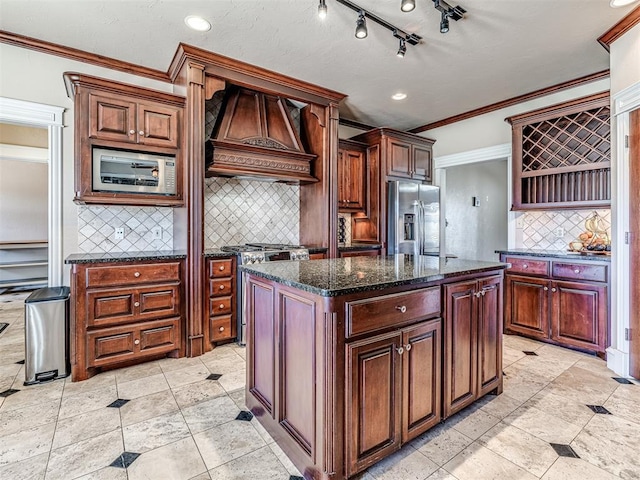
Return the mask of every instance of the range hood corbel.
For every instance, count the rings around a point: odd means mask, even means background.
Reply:
[[[299,136],[293,124],[292,118],[283,98],[233,86],[227,92],[210,141],[205,150],[206,176],[246,177],[297,184],[317,182],[316,178],[312,176],[312,163],[317,156],[305,153]]]

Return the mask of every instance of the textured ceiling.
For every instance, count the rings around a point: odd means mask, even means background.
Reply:
[[[400,13],[400,0],[355,0],[358,4],[410,33],[414,32],[423,37],[423,44],[408,46],[405,58],[396,57],[398,42],[389,31],[368,21],[369,36],[361,41],[354,37],[356,13],[332,0],[326,0],[329,12],[326,19],[320,20],[317,15],[318,0],[59,0],[0,0],[0,29],[166,71],[179,43],[184,42],[350,95],[341,105],[341,116],[373,125],[408,129],[545,87],[607,69],[609,65],[608,52],[597,43],[597,38],[627,14],[633,7],[614,9],[609,7],[609,0],[460,0],[460,5],[468,11],[464,19],[452,23],[448,34],[439,34],[439,16],[431,0],[418,0],[416,9],[410,13]],[[186,15],[200,15],[210,20],[214,27],[206,33],[193,32],[183,23]],[[407,100],[395,101],[389,97],[397,91],[407,92]]]

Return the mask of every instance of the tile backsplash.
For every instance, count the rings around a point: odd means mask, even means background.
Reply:
[[[249,242],[299,244],[300,212],[300,193],[299,186],[245,179],[213,177],[205,179],[204,214],[204,248],[213,248],[228,245],[237,245]]]
[[[78,243],[80,252],[87,253],[99,253],[133,251],[173,250],[173,209],[169,207],[100,206],[80,206],[78,213]],[[162,227],[162,239],[153,239],[152,227]],[[120,240],[115,239],[115,228],[124,228],[124,238]]]
[[[351,229],[352,217],[351,213],[342,213],[342,212],[338,214],[338,218],[344,218],[344,235],[341,235],[339,230],[339,235],[338,239],[339,243],[343,243],[350,244],[352,240],[352,234]],[[339,220],[338,228],[340,229],[340,224],[343,222]],[[344,241],[342,242],[343,239],[340,237],[344,236]]]
[[[516,236],[516,248],[567,250],[569,242],[577,239],[579,234],[585,230],[585,220],[593,214],[593,210],[567,210],[563,211],[550,211],[528,212],[522,213],[518,223],[522,225]],[[601,217],[607,232],[611,235],[611,210],[596,210]],[[556,235],[558,228],[564,229],[564,234],[560,238]]]

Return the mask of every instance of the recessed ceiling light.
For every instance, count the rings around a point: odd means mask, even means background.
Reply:
[[[403,100],[407,98],[407,94],[405,93],[399,92],[392,95],[392,99],[397,100]]]
[[[611,0],[610,5],[610,6],[614,8],[626,6],[631,4],[637,1],[638,0]]]
[[[186,25],[193,29],[197,31],[208,31],[212,28],[210,22],[203,18],[199,16],[190,15],[192,16],[186,16],[185,21]]]

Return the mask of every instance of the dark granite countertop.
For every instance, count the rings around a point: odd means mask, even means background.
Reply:
[[[213,248],[209,249],[205,249],[203,253],[204,258],[219,257],[232,257],[236,255],[235,253],[229,252],[225,252],[221,250],[218,248]]]
[[[420,256],[416,262],[412,256],[395,255],[384,257],[354,257],[322,260],[289,262],[285,261],[243,266],[241,270],[282,284],[327,297],[343,295],[358,292],[379,290],[395,286],[415,284],[419,284],[471,273],[478,273],[507,268],[507,264],[496,262],[486,262],[458,259],[441,259],[436,257]]]
[[[179,259],[184,259],[188,256],[185,250],[168,250],[166,251],[141,251],[121,252],[99,253],[81,253],[69,255],[65,260],[65,264],[101,263],[126,262],[130,262],[156,260]]]
[[[368,250],[372,250],[381,249],[382,245],[378,243],[345,243],[343,244],[338,244],[338,251],[353,251]]]
[[[611,255],[595,254],[591,254],[576,252],[553,250],[531,249],[511,249],[509,250],[496,250],[495,253],[501,254],[525,256],[538,257],[546,257],[585,261],[600,261],[611,262]]]

